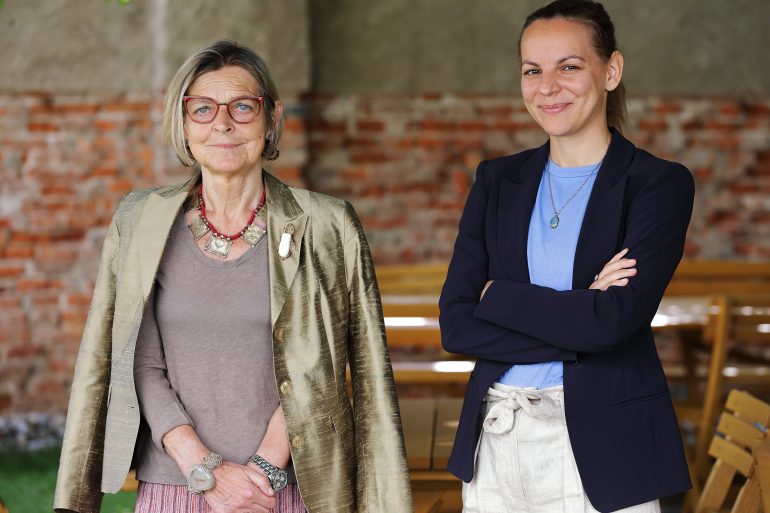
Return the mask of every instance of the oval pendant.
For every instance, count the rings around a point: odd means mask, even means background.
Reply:
[[[554,214],[550,221],[550,227],[551,229],[555,229],[558,226],[559,222],[559,218],[557,214]]]

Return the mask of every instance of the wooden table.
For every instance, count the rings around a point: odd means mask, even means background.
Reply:
[[[441,351],[437,300],[437,296],[383,296],[383,308],[386,314],[385,321],[389,346],[393,349],[406,346]],[[651,325],[655,332],[676,331],[685,344],[701,340],[703,329],[707,321],[710,300],[706,297],[664,297]],[[414,356],[407,360],[401,360],[396,352],[393,361],[393,369],[396,383],[433,386],[449,384],[465,384],[474,365],[473,360],[457,360],[450,357],[429,361],[415,361]],[[685,373],[681,366],[667,368],[667,375],[674,377],[682,377]],[[422,314],[421,316],[405,315],[414,312]]]
[[[441,344],[438,317],[438,296],[389,296],[382,296],[385,325],[390,346],[395,347],[408,345],[425,348],[440,348]],[[691,297],[683,296],[681,297],[664,297],[651,324],[655,331],[674,329],[679,330],[693,330],[700,331],[706,325],[709,303],[708,297],[703,296]]]

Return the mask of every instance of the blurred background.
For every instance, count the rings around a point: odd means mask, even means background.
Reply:
[[[216,39],[230,38],[257,51],[267,61],[287,109],[280,158],[266,167],[286,182],[350,200],[359,213],[372,249],[386,298],[391,297],[389,337],[401,374],[401,397],[435,401],[460,396],[469,368],[458,361],[437,387],[430,376],[448,356],[441,354],[432,305],[457,232],[457,223],[478,162],[542,144],[547,139],[525,111],[519,94],[517,40],[525,16],[546,2],[529,0],[383,0],[377,3],[348,0],[113,0],[4,0],[0,8],[0,496],[10,496],[9,472],[30,459],[13,451],[46,447],[54,454],[63,425],[71,377],[94,282],[99,252],[112,212],[123,195],[135,188],[182,181],[189,173],[160,142],[159,120],[164,88],[185,57]],[[715,310],[703,309],[718,294],[769,292],[770,222],[770,3],[762,0],[650,0],[643,2],[606,0],[626,62],[624,80],[630,100],[627,138],[656,155],[685,164],[695,176],[697,195],[684,258],[694,263],[699,284],[671,296],[698,296],[698,319],[694,337],[699,339]],[[667,364],[684,357],[671,382],[692,370],[683,398],[702,397],[708,386],[710,354],[690,364],[674,314],[692,306],[685,301],[661,319],[661,351]],[[738,274],[712,280],[713,275],[738,268]]]

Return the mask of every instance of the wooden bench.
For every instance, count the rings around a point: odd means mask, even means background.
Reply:
[[[380,290],[383,295],[390,294],[423,295],[428,294],[438,295],[446,278],[448,264],[443,262],[406,265],[380,265],[375,267],[376,274]]]
[[[720,294],[741,293],[770,293],[770,263],[762,262],[750,262],[730,260],[710,260],[706,261],[692,260],[683,260],[677,269],[666,291],[666,296],[704,296]]]
[[[705,296],[724,293],[770,293],[770,262],[752,262],[733,260],[683,260],[677,269],[666,292],[666,296]],[[409,295],[438,295],[445,280],[448,263],[430,263],[406,265],[381,265],[376,267],[376,272],[382,295],[396,294]]]

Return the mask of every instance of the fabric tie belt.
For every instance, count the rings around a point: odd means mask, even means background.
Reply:
[[[557,405],[547,392],[542,394],[542,390],[526,390],[518,388],[506,391],[489,388],[485,397],[485,401],[491,404],[483,423],[483,428],[485,432],[497,434],[506,433],[512,430],[514,423],[514,412],[519,409],[536,418],[546,418],[550,416],[556,411]]]

